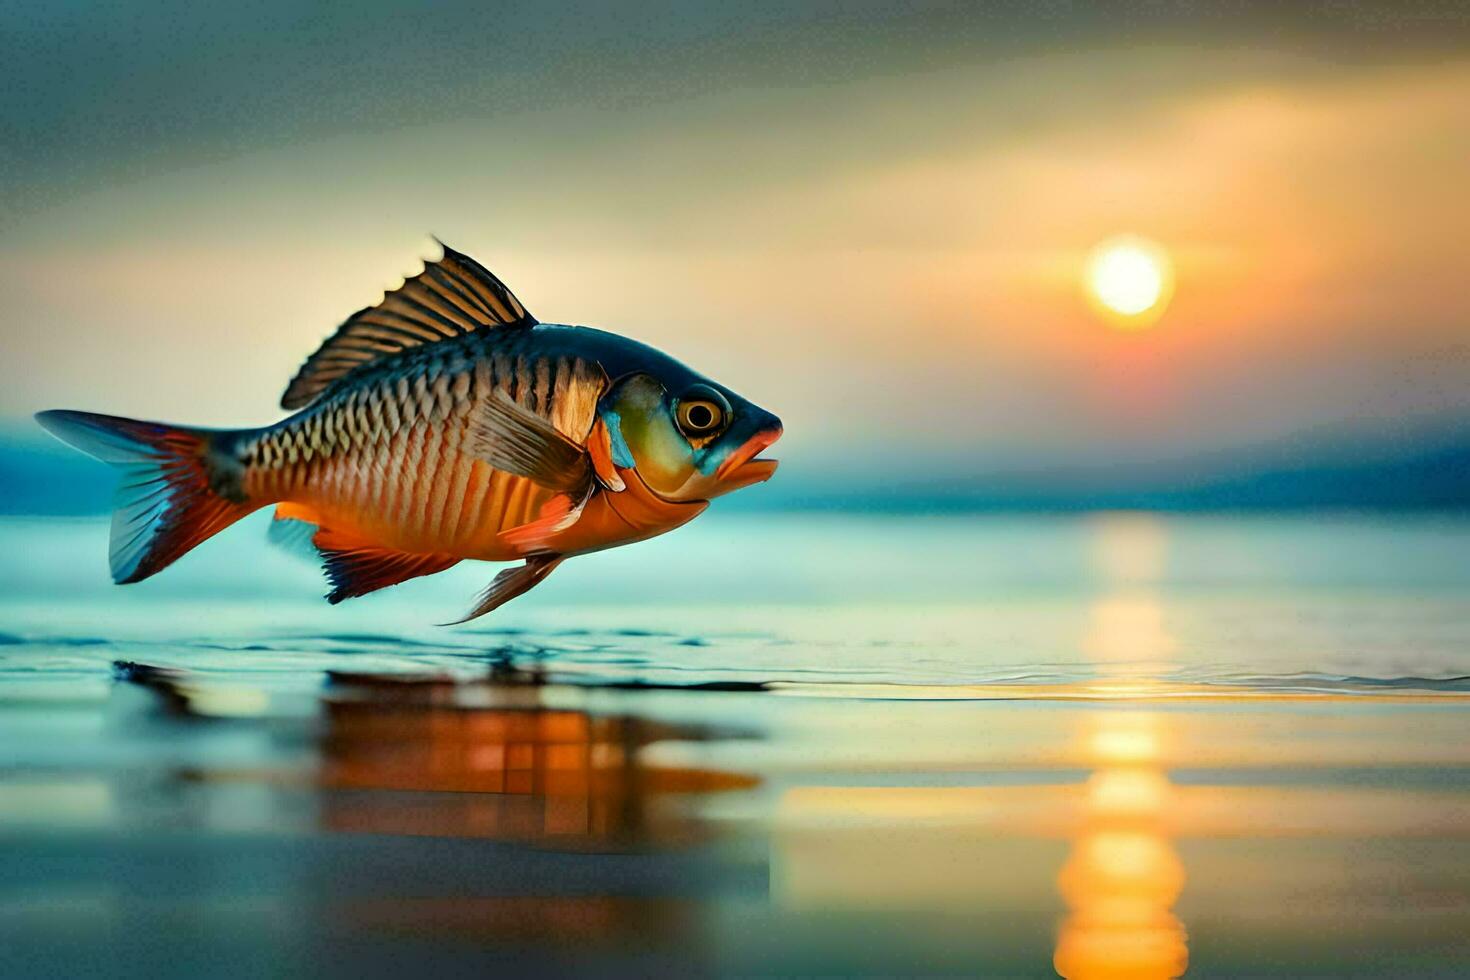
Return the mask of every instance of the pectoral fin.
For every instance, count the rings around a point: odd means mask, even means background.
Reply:
[[[545,578],[564,559],[559,555],[534,555],[527,558],[523,565],[503,570],[494,578],[489,586],[481,595],[475,607],[463,619],[442,625],[458,625],[480,617],[528,591]]]
[[[581,499],[592,478],[592,469],[587,452],[557,429],[547,420],[522,406],[501,392],[495,391],[488,400],[472,430],[469,451],[498,470],[530,479],[548,489],[572,493],[575,499]]]

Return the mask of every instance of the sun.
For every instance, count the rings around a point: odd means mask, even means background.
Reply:
[[[1133,236],[1121,236],[1104,241],[1093,250],[1086,264],[1085,283],[1090,297],[1097,306],[1122,326],[1132,328],[1148,325],[1155,321],[1167,303],[1172,287],[1172,267],[1163,249],[1148,240]]]

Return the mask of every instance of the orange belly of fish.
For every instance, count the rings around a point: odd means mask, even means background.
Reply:
[[[575,524],[547,539],[543,550],[565,555],[583,554],[648,539],[688,523],[709,506],[707,501],[691,503],[671,503],[654,494],[633,469],[618,471],[625,484],[625,490],[616,493],[600,489],[590,499]]]
[[[523,550],[502,540],[501,533],[535,520],[555,493],[523,478],[500,472],[475,459],[462,457],[433,471],[426,467],[405,466],[391,469],[348,459],[331,461],[279,497],[278,516],[301,519],[332,531],[334,539],[410,553],[429,553],[503,562],[520,558]]]
[[[558,494],[530,480],[499,471],[461,450],[462,433],[419,426],[398,433],[388,444],[369,451],[316,460],[290,469],[248,474],[248,491],[258,499],[278,501],[278,516],[303,520],[329,531],[335,547],[368,546],[418,554],[434,554],[489,561],[512,561],[533,553],[582,554],[650,538],[687,523],[700,513],[708,503],[672,503],[655,495],[633,469],[619,470],[626,488],[618,493],[598,488],[572,526],[533,541],[506,541],[505,533],[543,518]]]
[[[329,530],[339,547],[352,542],[411,553],[436,554],[486,561],[513,561],[534,553],[583,554],[647,539],[686,524],[704,510],[705,504],[670,503],[654,495],[632,469],[623,472],[626,489],[616,494],[602,489],[595,492],[574,524],[533,544],[507,542],[502,534],[537,519],[556,494],[525,479],[496,471],[476,461],[464,479],[446,489],[408,484],[398,492],[373,495],[373,479],[360,473],[333,473],[330,467],[278,504],[278,516],[303,520]]]

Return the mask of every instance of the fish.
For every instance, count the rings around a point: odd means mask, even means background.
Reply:
[[[568,558],[643,541],[690,523],[719,496],[769,480],[778,462],[760,455],[784,434],[779,417],[649,345],[599,328],[539,322],[501,280],[478,262],[440,242],[443,254],[378,302],[353,314],[302,364],[280,400],[289,417],[260,428],[208,429],[69,410],[40,411],[36,421],[60,440],[122,470],[112,517],[108,562],[114,583],[128,584],[148,579],[209,538],[261,508],[274,506],[271,539],[309,545],[321,558],[333,604],[448,569],[462,561],[520,562],[496,575],[460,623],[480,617],[532,589]]]

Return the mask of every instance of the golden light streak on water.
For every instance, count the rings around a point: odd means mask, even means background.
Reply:
[[[1096,767],[1088,782],[1082,817],[1069,857],[1058,874],[1057,888],[1069,911],[1060,926],[1053,961],[1056,971],[1069,980],[1164,980],[1182,975],[1188,966],[1187,932],[1172,910],[1185,884],[1187,873],[1165,829],[1174,810],[1174,791],[1162,764],[1170,740],[1169,717],[1158,712],[1102,709],[1088,717],[1088,724],[1079,734],[1080,752]],[[1096,563],[1111,591],[1096,603],[1084,647],[1098,664],[1101,685],[1111,690],[1149,692],[1154,667],[1168,658],[1176,646],[1166,628],[1162,605],[1148,587],[1162,575],[1167,551],[1162,526],[1145,518],[1129,515],[1106,518],[1098,525]]]

